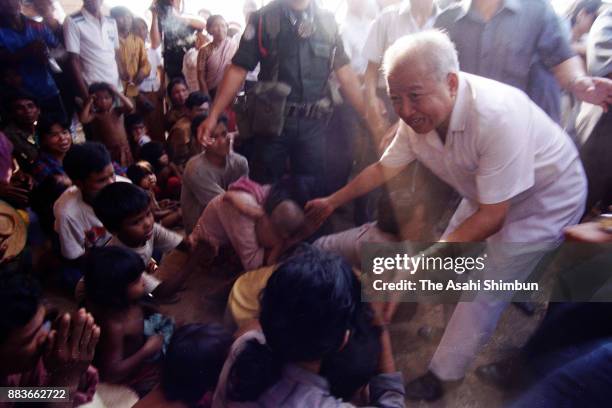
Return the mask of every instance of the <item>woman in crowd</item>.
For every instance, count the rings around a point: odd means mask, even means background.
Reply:
[[[238,46],[238,42],[228,36],[228,25],[224,18],[220,15],[213,15],[207,19],[206,29],[213,37],[213,41],[201,49],[198,55],[198,79],[200,86],[200,90],[214,99],[217,87],[220,83],[226,68],[231,62],[231,60]]]

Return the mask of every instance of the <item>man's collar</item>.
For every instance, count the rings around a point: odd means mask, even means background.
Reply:
[[[519,11],[521,7],[520,0],[503,0],[502,5],[500,10],[507,9],[515,13]],[[472,6],[472,0],[464,0],[461,6],[463,8],[464,8],[465,13],[467,13],[471,10]]]
[[[103,22],[105,18],[103,14],[100,19],[99,19],[88,11],[84,6],[81,10],[82,14],[83,14],[84,18],[93,20]]]
[[[471,89],[467,81],[466,76],[463,72],[459,72],[458,77],[458,86],[457,93],[452,111],[447,133],[447,141],[449,135],[454,132],[461,132],[465,131],[468,115],[472,105],[473,96],[471,93]]]
[[[399,14],[402,15],[409,13],[411,13],[412,6],[411,4],[411,0],[405,0],[400,3],[398,11]],[[437,16],[440,12],[440,10],[436,2],[434,2],[433,5],[433,11],[431,17],[433,17]]]

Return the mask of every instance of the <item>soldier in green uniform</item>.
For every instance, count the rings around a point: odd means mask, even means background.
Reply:
[[[356,75],[350,66],[333,14],[319,8],[314,0],[275,0],[261,9],[252,13],[238,48],[219,88],[208,118],[199,126],[198,139],[204,145],[210,143],[210,135],[218,117],[238,93],[248,72],[261,63],[258,85],[264,90],[255,104],[255,112],[251,130],[254,135],[254,152],[251,162],[251,177],[258,182],[268,183],[279,179],[287,169],[287,163],[292,174],[312,176],[318,181],[323,179],[325,172],[325,133],[327,122],[333,111],[329,82],[330,74],[335,73],[344,96],[363,118],[365,114],[364,101]],[[272,129],[265,129],[272,123],[278,123],[279,118],[281,124],[277,133]]]

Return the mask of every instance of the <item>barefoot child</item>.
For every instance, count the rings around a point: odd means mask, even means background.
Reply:
[[[141,302],[146,293],[145,282],[143,278],[144,263],[136,253],[124,248],[110,246],[93,250],[87,255],[85,280],[86,304],[91,310],[101,328],[101,336],[96,355],[96,364],[100,371],[101,381],[128,385],[142,396],[152,389],[159,379],[159,368],[155,362],[161,355],[169,341],[175,324],[169,319],[157,314],[152,314],[150,309]],[[147,327],[147,323],[153,320],[157,322],[155,330]]]
[[[131,152],[124,125],[124,114],[133,113],[134,107],[130,99],[119,92],[109,84],[100,82],[92,84],[89,88],[89,92],[90,96],[87,100],[84,107],[79,116],[80,122],[85,125],[90,123],[90,139],[94,141],[98,141],[104,144],[110,152],[112,160],[124,167],[129,166],[133,161]],[[116,97],[120,103],[118,107],[112,106]]]

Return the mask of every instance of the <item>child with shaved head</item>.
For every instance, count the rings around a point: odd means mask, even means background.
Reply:
[[[245,270],[251,270],[275,262],[285,249],[300,239],[304,230],[305,221],[304,206],[310,197],[314,196],[314,184],[310,178],[290,178],[284,179],[270,186],[262,186],[245,177],[232,184],[227,192],[214,198],[205,209],[191,235],[192,242],[207,242],[216,253],[221,246],[230,244],[237,253]]]

